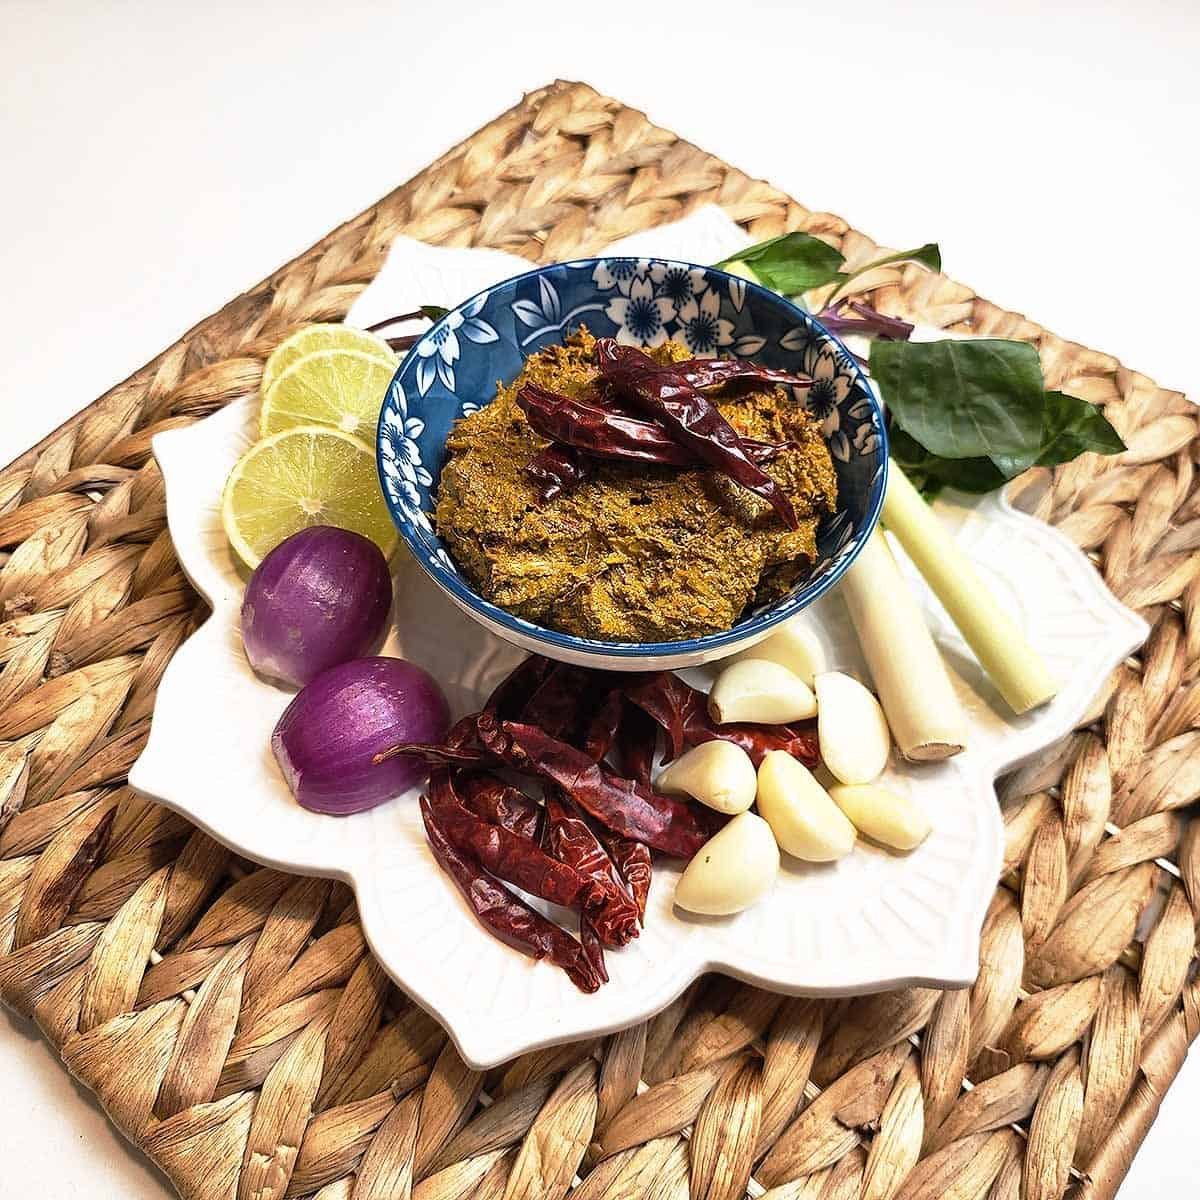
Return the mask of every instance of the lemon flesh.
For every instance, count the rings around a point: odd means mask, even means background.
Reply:
[[[222,505],[222,525],[239,559],[253,569],[269,551],[293,533],[312,525],[331,525],[355,531],[373,540],[387,556],[394,550],[398,537],[379,487],[374,452],[367,444],[346,433],[313,424],[282,431],[255,442],[235,465],[226,483]]]
[[[385,394],[396,368],[395,360],[385,360],[375,355],[353,350],[332,349],[311,352],[298,359],[285,369],[264,393],[260,415],[260,434],[266,436],[301,425],[321,424],[366,441],[372,441]]]
[[[372,355],[395,365],[396,356],[386,341],[374,334],[338,323],[322,323],[304,326],[280,343],[266,360],[260,387],[261,392],[265,394],[278,377],[297,360],[311,353],[328,350],[352,350]]]

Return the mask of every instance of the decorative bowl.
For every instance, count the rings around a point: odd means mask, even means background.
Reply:
[[[433,325],[405,358],[386,394],[377,431],[377,462],[389,511],[417,562],[455,605],[496,635],[524,649],[580,665],[616,669],[666,669],[697,665],[730,655],[765,637],[772,627],[800,612],[835,584],[862,547],[879,517],[886,475],[887,447],[881,408],[854,357],[810,315],[771,291],[715,268],[653,258],[607,257],[556,264],[517,276],[473,296]],[[674,337],[697,355],[741,356],[814,378],[815,384],[797,397],[819,415],[838,476],[839,509],[818,528],[818,558],[804,578],[780,600],[748,610],[731,629],[702,637],[669,642],[629,643],[585,639],[525,621],[483,598],[456,566],[430,521],[448,433],[454,421],[491,401],[497,381],[516,377],[525,359],[584,324],[597,336],[612,336],[623,343],[652,348]]]

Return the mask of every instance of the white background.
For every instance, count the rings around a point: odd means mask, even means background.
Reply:
[[[1059,333],[1113,353],[1163,384],[1196,393],[1197,131],[1200,127],[1200,7],[1195,0],[876,0],[575,4],[565,0],[291,3],[0,3],[0,347],[0,463],[7,461],[216,308],[372,202],[528,91],[556,77],[584,79],[752,174],[768,177],[811,208],[832,210],[891,247],[939,240],[947,270],[999,304],[1020,310]],[[0,1196],[163,1198],[170,1189],[122,1142],[32,1028],[0,1015],[0,1079],[5,1157]],[[1200,1095],[1200,1067],[1189,1066],[1171,1093],[1122,1194],[1134,1198],[1192,1189],[1200,1158],[1192,1129]]]

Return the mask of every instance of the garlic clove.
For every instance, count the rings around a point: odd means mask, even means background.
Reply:
[[[841,672],[824,672],[814,679],[818,708],[818,740],[823,763],[837,780],[845,784],[866,784],[877,778],[886,766],[891,746],[891,738],[885,715],[875,696],[859,681]]]
[[[929,836],[932,826],[925,812],[908,796],[877,785],[837,785],[830,790],[835,803],[861,833],[875,841],[897,850],[908,851],[915,849]]]
[[[713,740],[694,747],[666,766],[654,782],[656,790],[672,794],[685,794],[721,813],[735,814],[748,810],[755,800],[757,779],[753,763],[745,750],[729,741]]]
[[[812,691],[796,674],[777,663],[765,659],[747,658],[733,663],[718,676],[709,695],[708,706],[711,717],[716,723],[745,722],[764,724],[783,724],[813,716],[817,711],[817,703]]]
[[[813,629],[802,619],[793,619],[782,626],[775,632],[736,656],[733,661],[741,661],[749,658],[772,661],[790,670],[811,688],[815,675],[827,670],[826,656],[823,644]]]
[[[768,823],[781,849],[794,857],[811,862],[829,862],[842,858],[852,850],[856,839],[855,827],[803,764],[783,750],[768,752],[759,767],[757,801],[758,812]]]
[[[763,819],[750,812],[743,812],[734,818],[702,847],[688,864],[676,887],[674,902],[681,908],[700,915],[729,915],[742,911],[757,902],[773,887],[779,868],[779,850],[770,827]]]

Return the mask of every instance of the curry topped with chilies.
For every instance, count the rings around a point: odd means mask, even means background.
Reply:
[[[493,402],[459,420],[449,435],[436,506],[436,527],[460,568],[484,597],[522,618],[584,638],[635,642],[674,641],[723,631],[733,626],[748,606],[781,596],[815,558],[817,522],[837,505],[837,477],[818,424],[795,394],[811,381],[737,359],[695,359],[676,341],[646,352],[580,331],[532,356],[512,383],[499,386]]]

